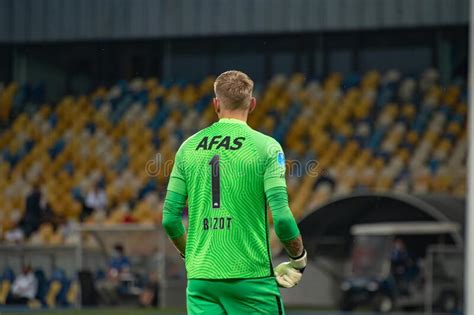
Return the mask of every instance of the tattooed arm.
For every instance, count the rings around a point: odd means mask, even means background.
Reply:
[[[185,256],[186,246],[186,240],[187,238],[186,233],[181,236],[173,239],[172,240],[172,241],[175,247],[183,258]]]
[[[288,199],[285,187],[276,187],[271,189],[267,193],[267,198],[271,207],[273,216],[275,231],[290,258],[288,262],[284,262],[278,265],[274,270],[275,277],[277,282],[280,287],[291,288],[295,286],[300,282],[307,263],[307,256],[298,227],[288,205]]]
[[[282,187],[275,187],[268,190],[266,194],[272,212],[275,231],[281,243],[290,257],[298,257],[304,252],[304,248],[300,232],[288,204],[288,198],[286,188]]]
[[[295,258],[300,256],[303,254],[304,250],[303,242],[301,237],[299,234],[299,236],[293,239],[287,241],[283,241],[282,244],[286,251],[288,255],[289,256]]]

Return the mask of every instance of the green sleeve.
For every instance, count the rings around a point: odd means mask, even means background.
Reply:
[[[163,217],[162,224],[168,236],[172,239],[177,238],[181,236],[185,233],[185,229],[182,221],[182,217],[183,209],[185,205],[186,201],[186,196],[172,191],[168,191],[164,202],[163,213]]]
[[[294,239],[300,235],[300,232],[288,204],[288,197],[287,192],[285,187],[275,187],[270,189],[266,192],[266,196],[270,207],[272,212],[273,219],[275,231],[280,241],[286,241]]]
[[[185,176],[183,156],[183,147],[182,145],[176,154],[175,160],[168,184],[167,190],[186,196],[187,196],[187,189]]]
[[[265,161],[264,184],[264,191],[266,192],[275,187],[281,187],[286,188],[285,171],[285,159],[283,151],[279,143],[270,137],[271,141],[267,142],[266,148]]]

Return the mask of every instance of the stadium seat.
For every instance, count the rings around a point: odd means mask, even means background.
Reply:
[[[6,267],[1,277],[0,288],[0,305],[5,304],[10,293],[10,291],[12,284],[15,279],[15,275],[12,269],[8,267]]]
[[[53,271],[45,297],[46,305],[50,308],[54,308],[58,305],[66,305],[67,301],[67,293],[69,288],[70,282],[66,277],[64,271],[60,270],[61,269],[57,269]]]

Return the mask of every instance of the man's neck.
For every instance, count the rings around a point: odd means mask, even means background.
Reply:
[[[226,112],[221,112],[218,116],[219,119],[235,119],[240,120],[244,122],[247,122],[248,113],[247,112],[237,111],[224,111]]]

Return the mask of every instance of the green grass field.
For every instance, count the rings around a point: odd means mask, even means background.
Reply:
[[[100,309],[94,308],[96,309],[84,309],[78,310],[70,309],[42,310],[22,310],[16,311],[12,310],[0,309],[0,315],[24,315],[28,314],[35,315],[153,315],[185,315],[186,313],[185,309],[180,308],[180,309],[172,308],[163,310],[157,309],[138,309],[108,308]],[[338,313],[312,311],[300,309],[287,309],[286,315],[306,315],[313,314],[326,315],[328,314],[335,315]]]
[[[182,308],[178,309],[171,309],[171,308],[163,310],[157,309],[136,309],[131,308],[127,309],[123,308],[101,308],[77,310],[71,309],[41,310],[31,310],[11,311],[0,308],[0,315],[153,315],[186,315],[186,311]],[[286,315],[346,315],[350,313],[343,313],[333,310],[324,310],[320,309],[318,310],[301,307],[290,307],[286,309]],[[350,314],[357,315],[383,315],[370,312],[356,312]],[[407,315],[407,313],[402,312],[400,313],[391,313],[394,315]],[[409,313],[412,315],[422,315],[422,313]]]
[[[72,310],[59,309],[57,310],[51,310],[23,311],[12,311],[4,310],[0,311],[0,315],[23,315],[27,314],[42,315],[152,315],[150,314],[159,315],[178,315],[185,314],[185,310],[181,309],[169,309],[165,310],[151,309],[120,309],[94,309]]]
[[[117,308],[113,309],[97,309],[67,310],[63,309],[51,310],[35,310],[37,311],[30,310],[16,311],[0,310],[0,315],[24,315],[28,314],[35,315],[153,315],[185,315],[186,313],[184,309],[168,309],[164,310],[154,309],[122,309]],[[329,313],[303,310],[287,310],[286,315],[308,315],[313,314],[326,315]],[[333,312],[328,314],[336,315]]]

